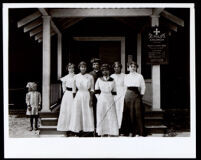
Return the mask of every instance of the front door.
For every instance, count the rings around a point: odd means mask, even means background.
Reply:
[[[70,55],[71,62],[74,62],[75,64],[79,64],[80,61],[84,61],[87,62],[89,68],[88,69],[89,72],[92,68],[91,67],[90,60],[94,57],[100,58],[102,62],[103,63],[107,63],[111,65],[116,61],[121,61],[121,42],[119,41],[73,41],[71,46]]]

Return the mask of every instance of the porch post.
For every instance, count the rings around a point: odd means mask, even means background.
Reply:
[[[141,74],[141,32],[137,34],[137,60],[138,68],[137,72]]]
[[[50,23],[51,17],[49,16],[42,16],[43,20],[43,66],[42,87],[42,111],[40,112],[50,112],[50,78],[50,66],[51,50],[50,27]]]
[[[121,40],[121,60],[122,68],[122,72],[125,73],[126,72],[126,68],[125,59],[126,61],[125,56],[125,37],[122,37]]]
[[[160,94],[161,96],[160,89],[160,65],[152,65],[152,108],[155,110],[160,110],[161,106],[161,99]],[[155,16],[151,16],[151,23],[152,27],[157,26],[159,26],[159,16],[157,15],[153,15]]]
[[[60,34],[58,34],[57,47],[57,79],[59,80],[61,78],[62,72],[62,35]]]

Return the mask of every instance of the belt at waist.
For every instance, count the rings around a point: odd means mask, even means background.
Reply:
[[[108,94],[114,95],[118,94],[114,91],[108,92],[104,92],[100,90],[95,90],[95,92],[93,93],[98,94],[102,94],[100,93],[104,94]]]
[[[86,90],[88,89],[77,89],[77,91],[86,92],[90,92],[90,89]]]
[[[135,92],[139,92],[138,87],[127,87],[128,90],[131,90]]]
[[[72,88],[66,87],[66,90],[71,91],[72,91]]]

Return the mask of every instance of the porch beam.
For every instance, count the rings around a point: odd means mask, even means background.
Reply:
[[[39,19],[40,18],[37,19],[24,27],[24,31],[25,33],[37,27],[42,24],[42,22],[41,18]]]
[[[85,18],[78,18],[74,20],[73,20],[68,23],[66,23],[62,25],[62,29],[64,30],[74,25],[79,22],[83,19]]]
[[[156,15],[162,14],[160,13],[165,9],[163,8],[154,8],[153,11],[154,12],[151,14]]]
[[[168,22],[164,22],[167,27],[171,30],[175,32],[177,32],[177,26],[169,23]]]
[[[39,32],[36,36],[35,34],[35,40],[37,40],[41,38],[42,41],[42,37],[43,35],[41,31],[40,34]],[[56,34],[52,29],[51,32],[51,36],[55,35]]]
[[[55,32],[59,35],[61,35],[62,34],[53,21],[51,20],[50,24],[51,22],[51,26]]]
[[[42,32],[43,26],[42,25],[34,29],[30,32],[30,37],[31,37],[37,34],[38,33]]]
[[[41,43],[42,41],[42,39],[38,39],[38,43]]]
[[[74,40],[81,41],[121,41],[122,39],[122,37],[73,37]]]
[[[43,35],[41,31],[42,36],[41,34],[41,38],[40,36],[37,40],[39,41],[37,42],[42,42],[43,39]],[[56,34],[53,30],[51,30],[51,34],[50,35],[52,36]],[[35,38],[35,40],[36,40],[36,39]]]
[[[35,35],[35,40],[37,40],[42,37],[42,32],[39,32],[39,33]]]
[[[184,27],[184,20],[183,20],[180,18],[179,18],[176,16],[164,10],[163,11],[161,14],[162,16],[171,21],[175,23],[180,26]]]
[[[51,21],[50,20],[51,26],[58,35],[61,34],[61,33],[58,28],[52,20]],[[38,8],[39,12],[40,11],[43,16],[50,16],[46,10],[47,9],[42,8]]]
[[[36,19],[41,16],[41,13],[38,11],[36,11],[36,12],[24,18],[17,22],[17,27],[19,28],[23,26]]]
[[[136,26],[134,25],[132,25],[123,18],[118,18],[114,17],[113,19],[114,19],[126,25],[131,28],[131,29],[136,30]]]
[[[118,17],[141,16],[148,16],[152,15],[152,9],[116,9],[100,9],[102,8],[96,9],[90,9],[87,8],[83,9],[51,9],[49,10],[49,14],[53,17],[58,17],[56,18],[63,17],[115,17],[119,16]]]

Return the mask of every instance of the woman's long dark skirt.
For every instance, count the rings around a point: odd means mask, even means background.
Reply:
[[[138,91],[128,90],[130,89],[128,89],[125,96],[124,103],[123,117],[122,121],[122,125],[120,131],[120,133],[125,135],[128,136],[130,132],[131,133],[135,136],[137,134],[141,136],[144,136],[144,108],[142,104],[142,100],[140,95]]]

